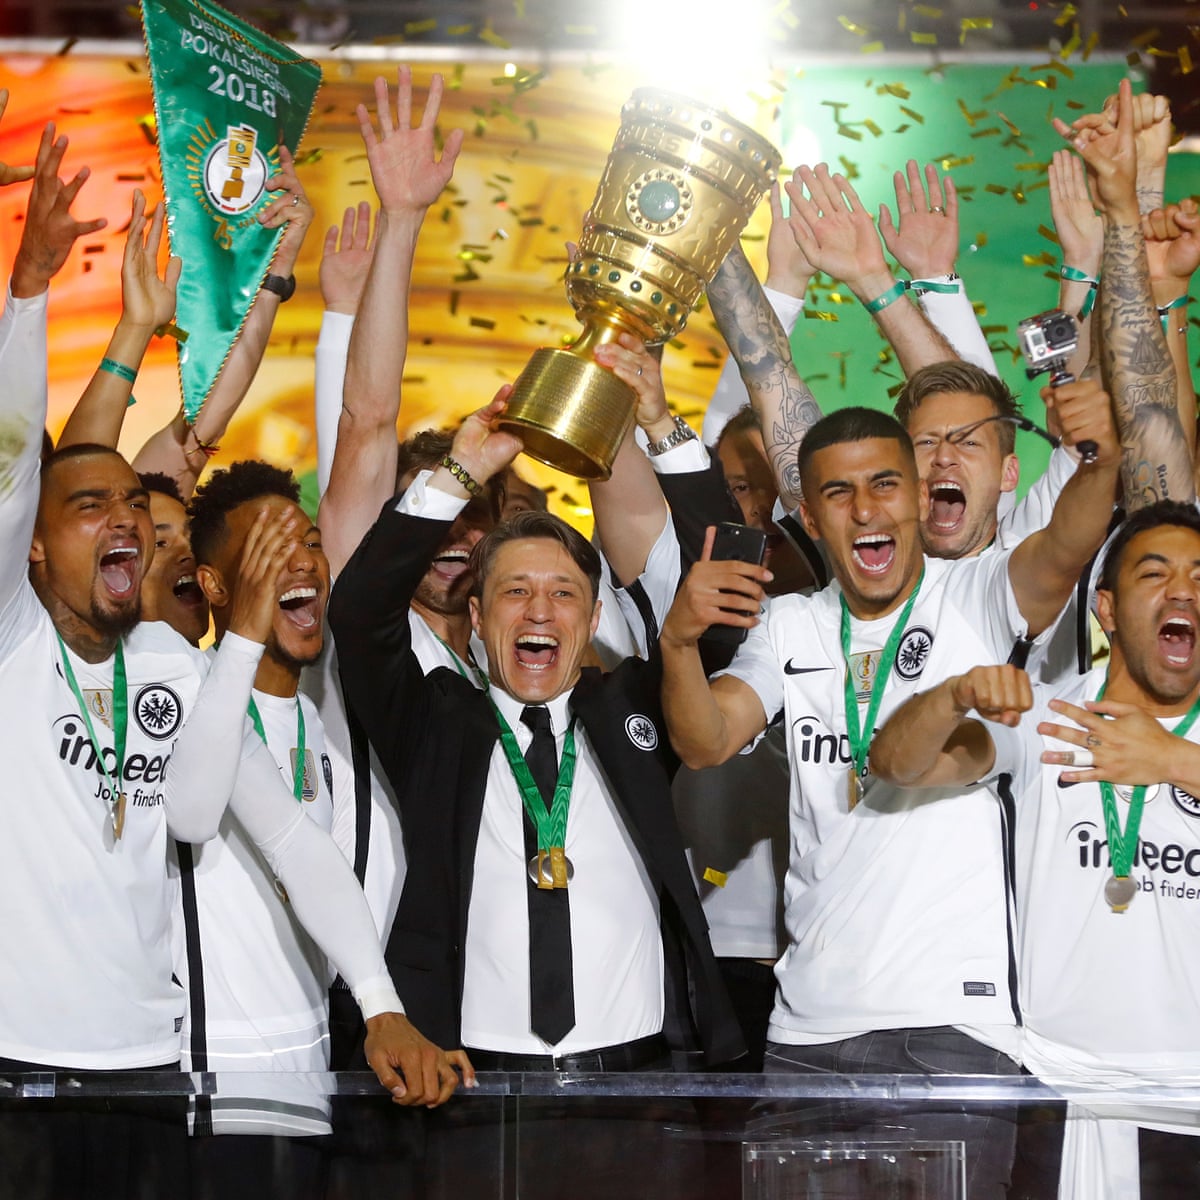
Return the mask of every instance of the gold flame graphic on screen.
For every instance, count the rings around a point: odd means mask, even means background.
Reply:
[[[224,184],[222,190],[222,200],[236,200],[241,198],[245,187],[244,172],[250,165],[254,153],[258,130],[248,126],[227,127],[227,162],[231,174]]]

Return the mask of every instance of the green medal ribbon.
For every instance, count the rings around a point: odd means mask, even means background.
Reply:
[[[1099,781],[1110,857],[1115,878],[1128,878],[1138,842],[1141,819],[1148,785],[1139,785],[1134,788],[1130,802],[1130,809],[1124,833],[1121,829],[1115,790],[1111,782]],[[1200,697],[1199,697],[1171,732],[1175,736],[1185,736],[1200,714]],[[1104,698],[1108,680],[1107,675],[1096,697],[1097,703]]]
[[[207,398],[275,258],[284,228],[265,229],[257,215],[279,195],[266,192],[265,181],[279,171],[278,143],[295,152],[305,131],[321,79],[320,67],[209,0],[142,0],[142,16],[155,106],[156,134],[166,201],[171,249],[184,263],[177,291],[177,323],[192,336],[176,342],[185,418],[192,423]]]
[[[303,800],[303,791],[306,748],[306,732],[302,706],[298,694],[296,700],[297,722],[297,738],[296,757],[293,767],[293,797],[299,802]],[[253,725],[264,745],[268,745],[265,729],[256,701],[251,697],[247,710]]]
[[[923,582],[923,571],[904,606],[885,645],[872,687],[865,722],[861,725],[856,690],[850,666],[851,642],[851,618],[844,594],[840,595],[841,611],[841,644],[845,667],[844,698],[848,739],[855,771],[860,778],[866,774],[866,766],[872,735],[886,686],[886,681],[894,665],[899,644]]]
[[[122,640],[118,639],[115,647],[113,671],[113,748],[115,760],[115,779],[108,769],[84,698],[69,660],[64,642],[56,631],[65,678],[79,706],[98,764],[111,792],[110,816],[115,834],[119,839],[124,816],[120,783],[123,777],[128,723],[128,692]]]
[[[536,830],[539,850],[545,852],[565,846],[565,837],[576,758],[573,718],[567,731],[551,807],[547,810],[539,788],[533,778],[514,734],[498,707],[491,701],[500,730],[500,741],[521,795],[524,808]]]

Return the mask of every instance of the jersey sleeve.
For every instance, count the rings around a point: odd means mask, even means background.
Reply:
[[[1032,484],[1024,498],[1000,521],[997,532],[997,542],[1003,549],[1011,549],[1030,535],[1048,524],[1059,496],[1076,469],[1076,461],[1066,449],[1060,446],[1053,451],[1042,475]]]
[[[165,782],[165,817],[173,837],[184,842],[201,843],[214,837],[239,775],[246,736],[258,740],[248,723],[246,715],[254,679],[264,646],[233,634],[225,634],[220,651],[208,659],[196,652],[198,671],[207,672],[174,744]]]
[[[9,291],[0,321],[0,377],[5,395],[0,420],[0,543],[5,565],[0,575],[0,655],[22,636],[35,615],[36,601],[27,585],[28,557],[40,491],[39,472],[47,405],[46,291],[32,298],[15,299]]]
[[[315,420],[317,439],[317,470],[319,494],[323,496],[328,486],[337,440],[338,425],[342,408],[344,380],[348,358],[349,345],[354,323],[354,316],[328,311],[323,313],[315,357]]]
[[[1028,625],[1020,610],[1009,574],[1012,550],[997,550],[951,564],[951,576],[947,583],[948,591],[964,620],[976,628],[994,663],[1006,663],[1017,640],[1027,640]],[[1041,648],[1050,640],[1061,616],[1060,612],[1059,618],[1028,644],[1035,648]]]
[[[929,320],[962,359],[998,377],[999,371],[963,284],[958,290],[948,293],[925,291],[919,293],[919,303]]]
[[[243,741],[243,752],[237,783],[230,800],[230,810],[262,854],[285,889],[296,918],[350,986],[365,1019],[383,1012],[404,1012],[387,971],[374,921],[352,870],[330,836],[305,816],[283,783],[276,762],[260,739],[251,732]]]

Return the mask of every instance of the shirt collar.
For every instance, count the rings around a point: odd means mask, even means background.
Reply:
[[[511,696],[493,683],[490,694],[497,708],[513,730],[526,728],[521,721],[521,715],[526,703]],[[571,721],[570,692],[567,691],[548,701],[546,705],[550,713],[552,729],[556,737],[562,737]]]

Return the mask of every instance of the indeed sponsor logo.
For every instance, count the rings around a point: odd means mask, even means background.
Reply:
[[[86,727],[76,715],[59,717],[53,724],[53,731],[58,743],[57,752],[60,760],[71,766],[94,772],[101,777],[106,773],[113,775],[116,770],[116,754],[111,747],[102,747],[103,765],[98,757]],[[171,752],[147,756],[139,753],[126,754],[121,778],[126,782],[140,782],[150,785],[163,783]]]
[[[1139,891],[1155,891],[1157,887],[1152,874],[1159,871],[1165,876],[1181,876],[1200,881],[1200,846],[1186,846],[1173,842],[1160,845],[1145,839],[1139,839],[1130,870],[1139,869],[1147,873],[1137,880]],[[1087,820],[1073,825],[1067,836],[1076,848],[1079,867],[1090,870],[1095,869],[1109,872],[1112,868],[1107,841],[1100,826]],[[1158,890],[1163,896],[1185,899],[1200,899],[1200,887],[1178,880],[1163,878],[1156,881]]]
[[[798,717],[792,724],[793,740],[800,762],[820,764],[826,763],[851,765],[852,761],[848,736],[844,734],[836,735],[828,731],[816,715]]]

